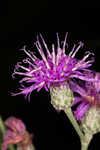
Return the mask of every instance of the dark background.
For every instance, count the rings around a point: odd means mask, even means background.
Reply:
[[[74,129],[70,123],[66,116],[63,112],[57,113],[50,103],[50,95],[44,89],[39,92],[33,91],[30,102],[26,101],[22,95],[14,97],[11,96],[11,92],[17,91],[18,86],[17,81],[12,79],[11,75],[13,71],[14,67],[17,62],[23,58],[19,50],[21,48],[25,45],[32,49],[33,43],[35,42],[37,34],[42,33],[49,45],[53,42],[55,42],[56,37],[56,33],[58,30],[62,41],[66,31],[69,31],[68,43],[72,43],[77,42],[81,40],[85,43],[84,51],[79,53],[78,57],[81,57],[85,50],[89,50],[94,52],[96,60],[93,66],[93,70],[100,71],[99,63],[100,49],[100,31],[99,27],[100,11],[100,7],[93,7],[93,4],[89,7],[82,4],[83,7],[79,6],[72,7],[72,5],[65,5],[64,3],[47,1],[46,0],[42,1],[37,0],[36,2],[27,1],[20,1],[22,2],[14,1],[10,1],[6,3],[0,5],[0,61],[0,71],[1,79],[0,83],[1,87],[0,94],[0,112],[4,120],[10,116],[14,116],[22,119],[26,125],[29,132],[34,133],[35,136],[33,140],[37,149],[38,150],[49,150],[59,149],[57,150],[72,149],[74,146],[76,149],[80,149],[80,144],[79,139]],[[100,135],[97,135],[94,137],[94,141],[92,141],[89,149],[98,149]]]

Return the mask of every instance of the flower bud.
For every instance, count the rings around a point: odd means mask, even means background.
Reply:
[[[56,87],[51,86],[50,88],[51,100],[51,104],[53,105],[55,109],[59,111],[64,109],[66,107],[71,107],[72,103],[74,100],[73,94],[69,87],[70,86],[66,86],[60,85]]]
[[[93,107],[89,107],[91,108],[89,109],[81,122],[82,130],[83,128],[84,133],[88,133],[92,135],[97,133],[100,132],[100,109],[98,107],[94,106]]]

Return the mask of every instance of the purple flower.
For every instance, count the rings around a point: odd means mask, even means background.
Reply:
[[[5,124],[8,128],[9,127],[6,131],[6,132],[3,138],[2,149],[3,150],[7,150],[9,146],[9,145],[13,144],[17,144],[15,145],[19,146],[24,150],[26,150],[26,148],[29,144],[30,146],[32,142],[32,136],[34,135],[29,134],[26,130],[26,128],[24,124],[21,120],[14,117],[12,117],[8,118],[5,122]]]
[[[27,129],[26,128],[24,124],[21,120],[14,117],[10,117],[5,121],[5,125],[15,131],[22,132],[23,132]]]
[[[98,109],[98,105],[100,108],[100,92],[99,94],[100,90],[100,74],[98,73],[94,73],[96,74],[92,76],[94,76],[94,81],[92,82],[86,82],[85,85],[81,86],[78,86],[80,85],[73,83],[75,82],[70,82],[70,86],[72,90],[73,91],[79,94],[81,96],[75,96],[75,99],[73,103],[72,102],[72,106],[75,106],[77,103],[78,105],[75,111],[74,112],[75,118],[78,120],[82,120],[84,116],[91,106],[92,107],[97,107]]]
[[[54,44],[52,44],[52,52],[50,52],[41,34],[40,35],[41,38],[43,43],[46,50],[46,56],[39,40],[39,38],[37,35],[37,40],[35,43],[36,47],[40,54],[42,59],[37,58],[32,52],[26,50],[24,46],[23,52],[24,51],[25,52],[28,57],[29,58],[25,58],[22,62],[18,62],[16,66],[14,71],[13,76],[17,75],[22,76],[21,80],[18,82],[21,84],[21,88],[19,88],[20,92],[13,94],[14,96],[17,95],[22,94],[26,96],[24,97],[30,96],[31,92],[36,89],[39,91],[44,87],[47,92],[51,85],[55,86],[62,85],[66,85],[69,83],[64,81],[68,81],[69,79],[76,78],[83,80],[89,81],[90,80],[87,74],[88,72],[89,74],[90,70],[86,69],[91,66],[94,61],[93,57],[89,60],[86,59],[93,53],[88,52],[87,51],[85,55],[81,60],[77,60],[75,57],[76,54],[79,50],[84,44],[81,42],[80,41],[78,45],[74,45],[71,51],[67,56],[66,53],[66,42],[68,33],[66,33],[65,39],[63,43],[63,46],[61,46],[59,37],[57,32],[57,47],[56,49]]]

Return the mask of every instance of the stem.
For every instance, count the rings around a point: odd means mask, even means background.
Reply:
[[[82,140],[83,142],[84,136],[77,122],[74,117],[73,112],[72,114],[71,108],[65,108],[64,111],[72,124],[80,138],[81,142]]]
[[[33,144],[29,145],[26,149],[27,150],[35,150],[35,146],[34,148]]]
[[[87,132],[83,134],[83,133],[80,128],[76,120],[75,119],[75,118],[71,110],[71,108],[64,108],[64,111],[72,124],[80,138],[81,144],[81,150],[88,150],[88,147],[93,136],[93,135]]]
[[[82,143],[81,146],[81,150],[88,150],[88,144],[84,143]]]
[[[29,150],[35,150],[35,148],[33,144],[32,144],[26,149]]]
[[[6,130],[3,122],[1,116],[0,117],[0,132],[1,130],[3,137],[5,133],[5,129]]]
[[[35,150],[35,148],[33,144],[31,146],[31,150]]]
[[[92,134],[86,133],[85,132],[84,139],[85,140],[81,140],[81,150],[88,150],[88,147],[93,136]]]
[[[4,136],[6,131],[6,129],[1,116],[0,117],[0,130],[2,134],[2,136]],[[14,146],[12,145],[10,145],[9,148],[9,150],[15,150]]]
[[[27,146],[25,150],[35,150],[35,148],[33,144],[32,144],[28,146]],[[17,150],[23,150],[23,147],[19,146],[17,146]]]
[[[10,145],[9,148],[9,150],[15,150],[14,146],[12,145]]]

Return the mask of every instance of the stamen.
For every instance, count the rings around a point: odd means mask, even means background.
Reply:
[[[80,42],[78,47],[75,51],[71,57],[74,58],[76,54],[81,47],[83,47],[84,44],[81,42]]]
[[[29,72],[31,70],[25,67],[20,65],[18,66],[23,69],[24,70],[25,70]]]
[[[52,44],[52,51],[53,63],[55,66],[55,57],[56,59],[55,53],[54,44]]]
[[[25,81],[30,80],[30,78],[26,77],[22,79],[18,82],[21,83]]]
[[[37,68],[28,73],[28,75],[29,75],[37,71],[41,70],[41,67]]]
[[[58,33],[57,34],[57,46],[58,44],[57,49],[61,48],[60,47],[60,41]]]
[[[47,46],[47,44],[46,44],[44,39],[42,35],[40,33],[40,36],[46,49],[48,55],[51,59],[51,55]]]
[[[35,65],[30,62],[28,58],[26,59],[24,59],[23,62],[26,63],[30,64],[32,67],[37,68]]]
[[[35,43],[38,50],[46,65],[49,70],[50,68],[50,67],[44,54],[41,46],[39,41],[35,42],[37,43]],[[38,36],[37,39],[38,40]]]
[[[25,73],[21,72],[14,71],[13,75],[12,73],[13,77],[15,74],[27,76],[31,77],[31,76]]]
[[[74,75],[70,75],[71,78],[76,78],[86,81],[91,81],[91,82],[95,80],[93,78],[89,78],[85,76],[80,76],[76,74]]]
[[[63,52],[65,55],[65,50],[67,38],[68,36],[68,31],[65,36],[65,38],[63,46]]]
[[[61,57],[62,50],[59,48],[57,53],[56,60],[56,66],[58,66],[59,62],[59,61]]]
[[[69,54],[70,58],[73,53],[75,49],[76,45],[75,43],[70,53]]]
[[[44,85],[45,83],[45,81],[42,82],[38,85],[33,88],[36,89]]]
[[[24,50],[24,51],[32,60],[34,63],[35,59],[30,55],[31,54],[27,52],[25,48],[27,46],[24,46],[23,49],[20,50]]]
[[[93,53],[87,52],[86,51],[87,55],[85,55],[81,61],[85,61],[90,55],[95,55]]]

